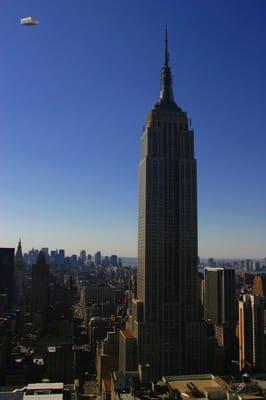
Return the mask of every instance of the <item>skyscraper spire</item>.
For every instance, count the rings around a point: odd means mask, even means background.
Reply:
[[[168,67],[169,56],[168,55],[168,37],[167,28],[166,26],[165,33],[165,58],[164,67]]]
[[[21,240],[19,237],[19,240],[15,257],[14,278],[14,294],[15,304],[20,306],[23,302],[24,288],[24,280],[25,266],[23,258],[22,248],[21,244]]]
[[[165,35],[164,44],[165,42],[164,51],[164,64],[161,70],[161,84],[159,102],[158,100],[157,106],[166,106],[173,108],[177,108],[174,98],[172,89],[172,85],[171,70],[169,66],[169,62],[168,41],[168,36],[167,27],[165,31]]]
[[[20,261],[23,261],[22,247],[21,244],[21,238],[19,238],[19,240],[16,253],[16,259]]]

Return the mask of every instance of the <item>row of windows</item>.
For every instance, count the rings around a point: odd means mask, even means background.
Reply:
[[[194,157],[193,144],[193,137],[191,133],[185,132],[168,132],[164,131],[150,131],[148,134],[148,154],[154,156],[160,156],[172,158],[185,158],[190,159]],[[142,151],[142,156],[145,157],[147,148],[145,145],[145,150]]]

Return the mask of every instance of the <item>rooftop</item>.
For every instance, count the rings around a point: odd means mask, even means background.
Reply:
[[[241,393],[240,392],[239,396],[241,399],[246,400],[258,400],[266,398],[263,395],[257,394]]]
[[[137,303],[143,303],[143,301],[137,298],[133,298],[132,301],[132,302]]]
[[[224,399],[226,396],[227,385],[221,378],[217,379],[211,374],[203,374],[201,375],[193,375],[173,376],[169,376],[163,377],[163,381],[166,382],[169,388],[174,391],[177,390],[180,394],[182,399],[187,400],[188,398],[193,399],[205,398],[214,399]]]
[[[28,384],[27,386],[27,390],[44,390],[55,389],[59,389],[63,390],[63,386],[64,386],[62,382],[45,382],[41,383],[36,383]]]
[[[256,381],[260,389],[264,391],[266,390],[266,380],[257,379]]]
[[[63,393],[61,394],[36,394],[30,395],[24,394],[23,400],[63,400]]]

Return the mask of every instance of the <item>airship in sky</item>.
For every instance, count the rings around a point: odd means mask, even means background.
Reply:
[[[29,16],[29,17],[22,18],[20,21],[21,25],[30,26],[34,25],[38,25],[39,24],[39,20],[37,18]]]

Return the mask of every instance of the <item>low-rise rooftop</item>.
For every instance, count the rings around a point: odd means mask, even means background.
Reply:
[[[36,383],[28,384],[27,386],[27,390],[52,390],[56,389],[63,390],[64,384],[61,382],[44,382],[40,383]]]
[[[221,399],[225,399],[226,397],[227,384],[220,378],[216,379],[214,375],[210,374],[204,374],[200,375],[193,375],[173,376],[169,376],[163,377],[163,381],[167,384],[170,390],[174,392],[177,391],[182,399],[186,400],[190,399],[194,399],[205,398],[218,400]]]
[[[127,339],[133,339],[135,338],[133,334],[130,330],[122,330],[121,332],[123,336]]]

